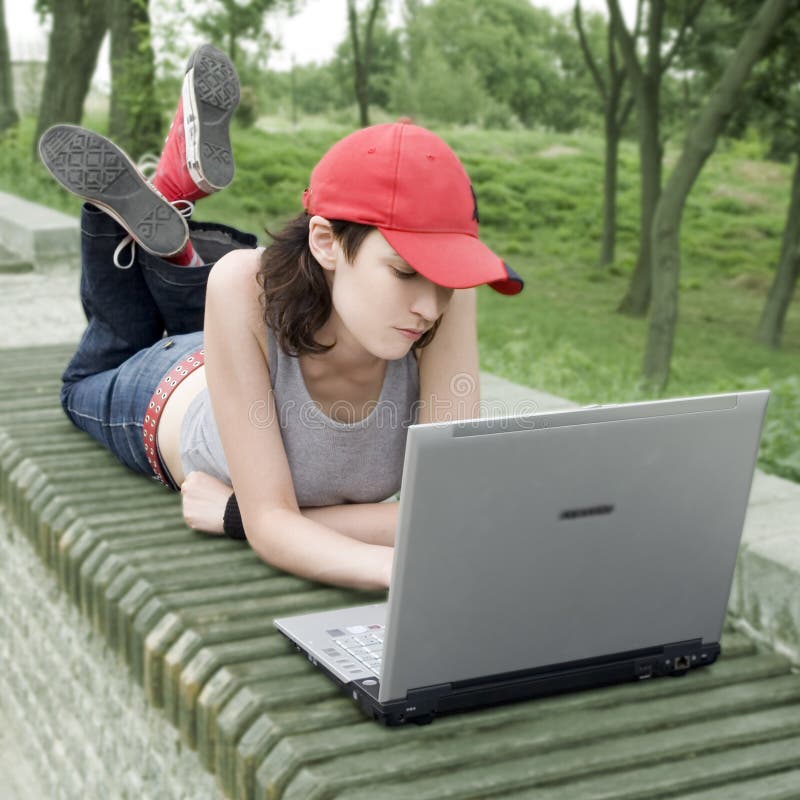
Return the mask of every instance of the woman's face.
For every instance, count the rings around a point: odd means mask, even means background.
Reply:
[[[378,230],[373,230],[367,235],[352,262],[348,263],[340,246],[335,249],[335,268],[329,271],[333,306],[341,324],[352,337],[371,354],[386,360],[398,359],[406,355],[416,340],[433,325],[445,310],[453,294],[453,290],[436,285],[409,266],[392,248]]]

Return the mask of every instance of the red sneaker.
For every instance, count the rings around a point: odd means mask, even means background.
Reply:
[[[227,55],[211,45],[203,45],[194,52],[188,63],[180,100],[152,184],[169,200],[196,200],[228,186],[234,177],[234,163],[229,135],[230,120],[239,102],[240,91],[238,77],[234,67]]]

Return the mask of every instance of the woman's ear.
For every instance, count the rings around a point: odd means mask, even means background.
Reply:
[[[322,268],[331,271],[335,270],[339,249],[339,243],[334,234],[330,221],[316,214],[309,220],[309,247],[312,254]]]

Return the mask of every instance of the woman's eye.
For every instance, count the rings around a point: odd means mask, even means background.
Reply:
[[[396,276],[401,279],[409,279],[413,277],[418,273],[414,272],[406,272],[392,267],[391,269]]]

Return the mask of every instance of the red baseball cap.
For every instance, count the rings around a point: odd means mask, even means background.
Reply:
[[[487,284],[500,293],[512,295],[522,291],[524,281],[479,239],[477,201],[468,176],[457,156],[441,138],[421,127],[403,120],[396,123],[376,125],[356,131],[333,145],[313,169],[309,188],[304,192],[303,203],[307,213],[374,226],[409,265],[434,283],[451,288],[463,288]]]

